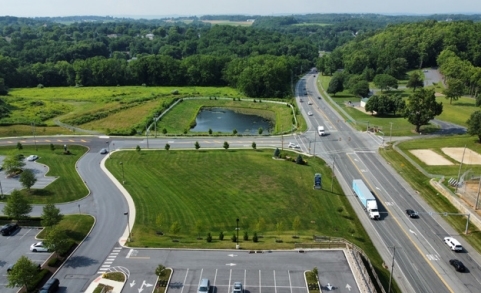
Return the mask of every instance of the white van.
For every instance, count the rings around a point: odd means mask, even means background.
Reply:
[[[324,136],[325,135],[325,131],[323,126],[318,126],[318,133],[320,136]]]
[[[459,241],[452,237],[445,237],[444,240],[445,243],[449,246],[452,251],[461,251],[463,250],[462,246]]]

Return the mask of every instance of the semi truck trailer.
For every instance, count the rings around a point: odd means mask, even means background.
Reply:
[[[363,181],[364,180],[358,179],[354,179],[352,183],[352,187],[355,193],[358,197],[364,207],[370,218],[376,220],[380,219],[380,216],[377,205],[377,202],[375,198],[371,192],[367,187]]]

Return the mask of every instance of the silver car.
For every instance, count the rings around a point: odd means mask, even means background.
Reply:
[[[232,293],[242,293],[243,291],[243,287],[241,282],[235,282],[233,286]]]

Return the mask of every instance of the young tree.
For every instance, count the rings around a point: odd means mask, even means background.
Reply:
[[[280,156],[280,152],[279,148],[275,148],[277,149],[274,151],[274,157],[278,158]]]
[[[236,135],[238,132],[236,129],[233,129],[233,135]]]
[[[420,74],[416,71],[409,76],[408,84],[407,82],[406,87],[414,89],[413,90],[413,92],[416,91],[417,88],[420,88],[424,86],[424,82],[421,77]]]
[[[19,180],[24,188],[26,188],[29,192],[30,190],[30,188],[35,184],[37,180],[32,170],[28,169],[25,169],[21,174]]]
[[[257,222],[256,225],[255,229],[256,227],[257,232],[261,233],[265,230],[266,226],[266,224],[265,219],[261,217]]]
[[[212,135],[212,131],[213,132],[211,128],[210,127],[208,131],[209,135]]]
[[[198,150],[200,147],[200,143],[199,145],[198,141],[196,141],[194,147],[195,145],[195,149]]]
[[[200,233],[201,235],[204,225],[203,227],[203,223],[202,220],[198,219],[200,220],[196,220],[195,225],[195,229],[198,234],[199,239],[200,237]]]
[[[170,144],[167,143],[164,148],[166,148],[164,149],[168,151],[170,148]]]
[[[12,288],[25,286],[28,290],[32,290],[35,282],[36,282],[36,278],[38,271],[38,265],[25,256],[21,256],[14,265],[12,269],[7,276],[8,283],[6,287]]]
[[[174,222],[173,222],[170,228],[170,233],[175,237],[180,231],[180,226],[178,222],[176,221]]]
[[[258,132],[259,135],[262,135],[263,131],[263,128],[261,127],[259,127]]]
[[[223,148],[227,150],[228,148],[229,150],[229,144],[226,140],[223,145]]]
[[[302,154],[299,154],[296,159],[296,164],[302,164],[300,165],[304,164],[304,161],[301,155]]]
[[[155,274],[159,277],[160,277],[164,276],[166,272],[166,267],[161,264],[159,264],[156,269],[155,272]]]
[[[162,226],[163,222],[164,219],[162,214],[160,213],[158,214],[157,214],[155,223],[156,223],[157,228],[160,228]]]
[[[49,229],[49,230],[44,240],[44,244],[49,250],[54,251],[59,255],[64,255],[70,248],[72,243],[71,242],[67,236],[66,232],[58,227],[59,226],[54,226]]]
[[[136,151],[139,152],[141,151],[141,149],[139,145],[136,146]]]
[[[51,227],[56,225],[63,219],[63,215],[60,213],[60,209],[58,208],[53,204],[48,204],[43,207],[43,213],[41,217],[42,218],[41,222],[42,226],[47,227]]]
[[[408,121],[416,127],[415,131],[419,133],[421,125],[428,125],[429,121],[433,119],[442,113],[443,107],[441,102],[436,102],[434,90],[430,89],[425,89],[423,88],[419,91],[415,92],[410,96],[408,100],[408,104],[404,112],[404,118],[408,119]]]
[[[467,133],[471,135],[474,135],[478,137],[478,140],[481,144],[481,111],[477,111],[473,112],[470,117],[467,121],[466,123],[468,124]]]
[[[252,147],[255,151],[256,147],[256,143],[254,142],[252,142]]]
[[[276,230],[279,237],[281,234],[284,230],[284,224],[282,220],[280,222],[279,220],[276,224]]]
[[[14,154],[5,157],[2,166],[7,174],[11,174],[15,172],[20,170],[25,164],[23,161],[23,156]]]
[[[17,190],[13,190],[11,194],[7,198],[6,204],[3,209],[3,213],[7,216],[15,220],[19,220],[27,218],[32,209],[32,207],[29,203],[26,197],[23,196],[21,192]]]
[[[18,150],[22,150],[23,149],[23,145],[19,142],[18,141],[16,147]]]
[[[162,132],[165,136],[166,135],[168,131],[166,130],[168,129],[164,128],[163,127]]]
[[[293,221],[292,223],[292,227],[296,234],[298,234],[298,232],[300,228],[301,223],[300,218],[299,216],[296,216]]]
[[[450,104],[451,104],[454,99],[455,101],[459,99],[463,94],[464,90],[464,86],[463,82],[459,79],[458,79],[453,78],[448,80],[447,84],[447,88],[442,92],[445,96],[445,98],[450,100]]]

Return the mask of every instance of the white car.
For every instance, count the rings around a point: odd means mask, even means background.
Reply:
[[[241,282],[235,282],[233,286],[232,293],[243,293],[243,287]]]
[[[308,113],[309,116],[312,116],[313,114],[310,110]]]
[[[48,252],[48,248],[44,246],[43,242],[36,242],[38,243],[33,243],[30,247],[30,251],[35,252]]]
[[[27,161],[34,161],[38,159],[38,156],[36,155],[31,155],[27,157]]]
[[[298,144],[296,144],[292,142],[291,141],[288,145],[289,148],[293,148],[298,149],[300,148],[300,145]]]
[[[312,105],[313,103],[310,101],[308,101],[308,105]]]

